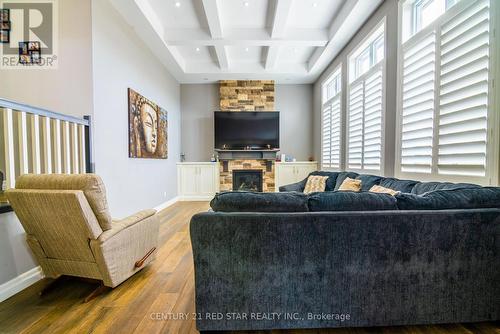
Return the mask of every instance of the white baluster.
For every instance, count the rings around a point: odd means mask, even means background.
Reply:
[[[44,172],[49,174],[52,173],[52,164],[51,137],[51,133],[50,118],[46,117],[41,117],[42,125],[42,153],[44,165]]]
[[[28,142],[27,121],[27,117],[25,112],[17,111],[18,127],[18,132],[19,154],[19,165],[20,175],[29,173],[28,149]]]
[[[52,122],[53,122],[52,133],[53,151],[54,161],[53,168],[54,172],[59,174],[62,172],[62,168],[61,145],[61,123],[59,119],[53,119]]]
[[[4,139],[5,159],[5,163],[6,171],[5,169],[6,184],[6,188],[15,188],[15,168],[14,145],[14,140],[13,113],[12,109],[1,109],[2,111],[4,127]]]
[[[78,133],[77,124],[73,123],[71,123],[71,145],[72,170],[72,173],[78,174],[79,173],[78,154]]]
[[[71,158],[70,149],[71,151],[70,144],[70,136],[69,123],[66,121],[62,121],[62,127],[63,125],[62,133],[63,161],[64,169],[64,173],[69,174],[71,173]]]
[[[86,171],[86,166],[85,145],[85,126],[83,125],[78,125],[79,149],[79,157],[80,173],[85,173]]]
[[[39,115],[30,115],[31,123],[31,148],[32,168],[32,172],[36,174],[41,174],[40,149],[40,140],[39,119]]]

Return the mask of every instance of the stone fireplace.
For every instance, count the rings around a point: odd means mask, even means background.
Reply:
[[[233,190],[238,191],[249,191],[262,192],[263,186],[262,187],[263,181],[263,176],[262,178],[263,171],[259,169],[259,170],[232,170],[233,177],[232,178]]]
[[[257,190],[245,189],[239,189],[242,190],[246,190],[268,192],[275,192],[275,164],[274,160],[256,159],[236,159],[234,160],[220,160],[220,191],[227,191],[238,190],[241,185],[241,181],[246,181],[251,183],[252,179],[256,183],[255,175],[260,174],[261,179],[260,186]],[[248,172],[252,172],[254,176],[250,178]],[[235,187],[237,184],[238,188]]]

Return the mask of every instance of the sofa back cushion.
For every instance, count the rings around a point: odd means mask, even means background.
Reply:
[[[361,187],[361,191],[369,191],[373,186],[381,184],[380,183],[380,182],[383,178],[384,177],[374,175],[364,174],[360,174],[355,178],[362,181]]]
[[[481,186],[473,184],[465,183],[461,183],[439,182],[422,182],[416,184],[413,188],[411,192],[412,194],[421,195],[428,192],[438,190],[446,190],[468,188],[480,188]]]
[[[307,199],[307,195],[297,192],[265,193],[237,191],[231,192],[224,192],[216,194],[210,203],[211,208],[215,211],[224,212],[308,212]]]
[[[387,188],[404,193],[411,193],[411,192],[415,185],[419,183],[419,181],[409,180],[402,180],[395,178],[382,178],[380,181],[379,185],[383,187]]]
[[[309,211],[365,211],[388,210],[398,210],[396,200],[392,195],[384,194],[365,192],[336,191],[332,192],[316,193],[309,196]]]
[[[397,205],[400,210],[434,210],[457,209],[500,208],[500,188],[496,187],[482,187],[478,188],[463,188],[443,190],[436,190],[419,195],[406,193],[401,193],[394,195],[397,201]]]

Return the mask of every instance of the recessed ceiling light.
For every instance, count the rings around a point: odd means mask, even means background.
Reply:
[[[198,47],[196,47],[196,51],[199,52],[200,52],[200,48]]]
[[[248,46],[247,48],[246,46],[245,51],[248,52],[249,50]]]
[[[244,1],[244,3],[243,3],[245,7],[248,7],[249,6],[249,2],[248,1]]]
[[[175,4],[175,5],[178,9],[181,5],[180,1],[176,1]]]
[[[318,5],[317,2],[313,2],[312,6],[315,7],[319,6]]]

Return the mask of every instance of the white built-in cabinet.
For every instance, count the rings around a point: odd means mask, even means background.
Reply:
[[[310,162],[277,162],[276,165],[275,177],[276,191],[279,191],[279,187],[282,186],[298,182],[302,180],[308,176],[312,172],[318,170],[318,163],[314,161]]]
[[[219,189],[219,163],[215,162],[185,162],[183,163],[178,163],[177,166],[178,194],[180,200],[211,200]]]

